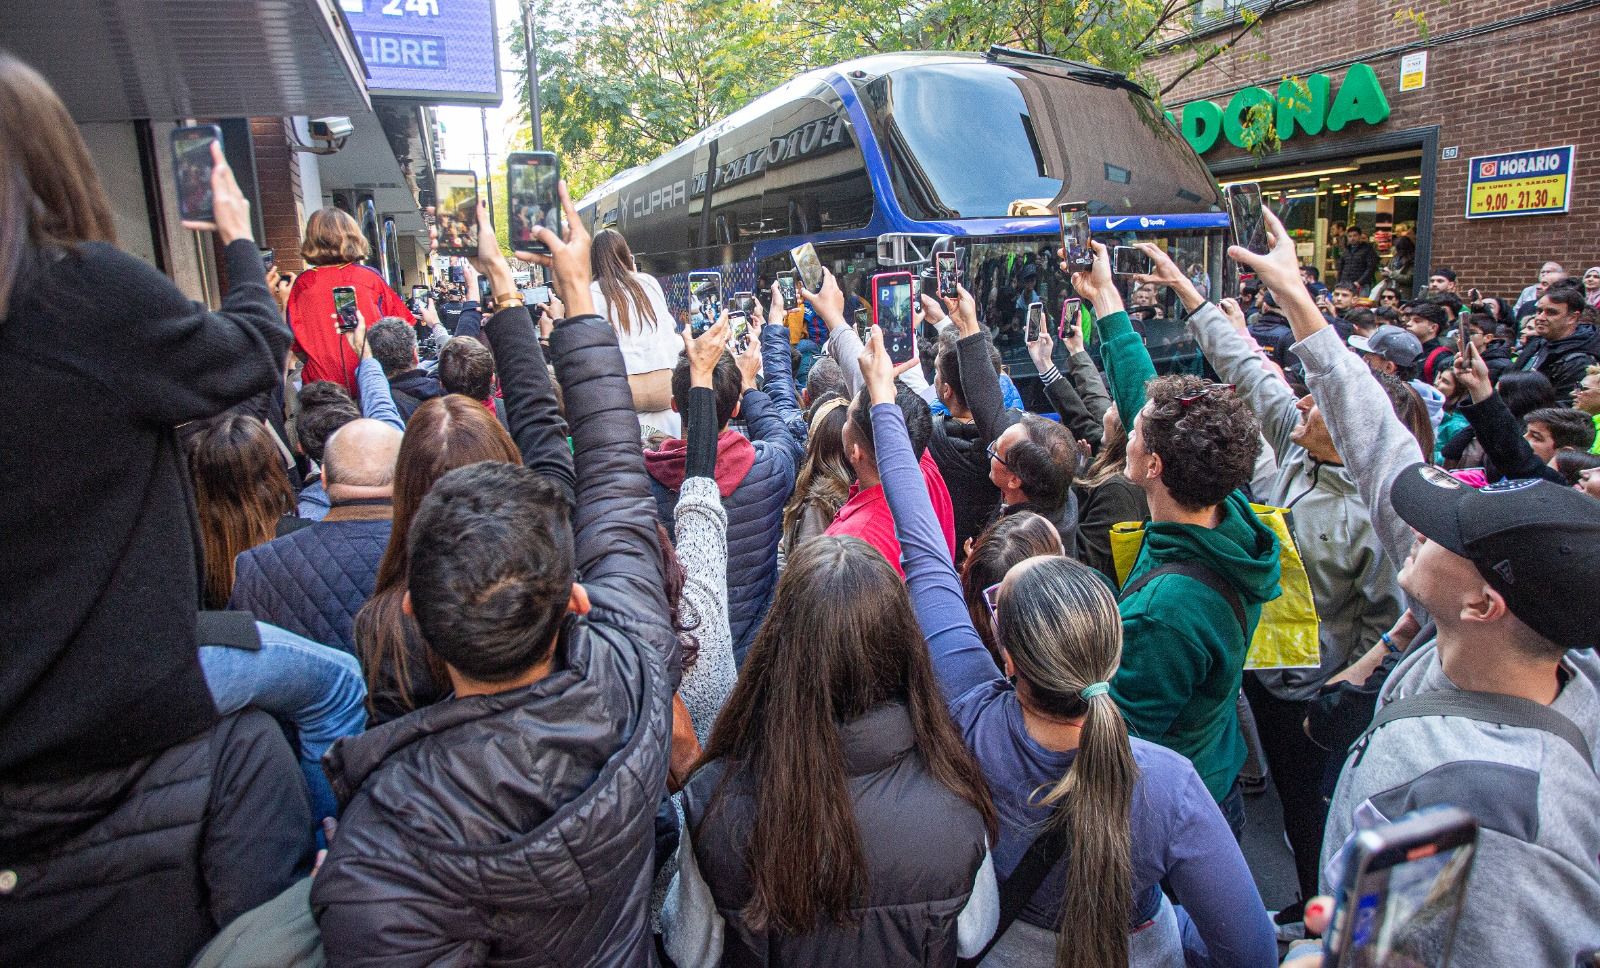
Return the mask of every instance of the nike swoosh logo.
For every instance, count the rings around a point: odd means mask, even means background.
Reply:
[[[1130,220],[1131,217],[1118,218],[1120,219],[1109,220],[1105,223],[1108,229],[1115,229],[1123,223]]]

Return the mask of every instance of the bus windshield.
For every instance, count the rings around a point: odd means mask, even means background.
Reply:
[[[1221,212],[1219,195],[1207,170],[1151,101],[1129,90],[1076,80],[1045,68],[1020,68],[977,62],[916,65],[884,74],[864,86],[863,99],[889,169],[896,196],[907,215],[918,220],[1046,215],[1054,202],[1085,200],[1095,215]]]

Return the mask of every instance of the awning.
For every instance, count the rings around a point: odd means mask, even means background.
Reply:
[[[416,106],[379,101],[376,112],[368,111],[351,115],[354,130],[339,152],[317,158],[322,189],[327,192],[349,189],[371,193],[378,213],[394,217],[398,232],[414,234],[425,233],[414,192],[416,179],[431,181],[429,158],[422,153],[423,140],[420,136],[422,109]]]
[[[46,75],[78,122],[307,115],[354,115],[370,109],[362,60],[335,0],[29,0],[7,4],[0,20],[0,44]]]

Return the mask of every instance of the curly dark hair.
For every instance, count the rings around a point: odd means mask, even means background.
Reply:
[[[1139,416],[1139,427],[1146,449],[1162,458],[1161,480],[1171,497],[1186,510],[1202,510],[1219,504],[1251,478],[1261,445],[1259,421],[1237,394],[1194,375],[1168,375],[1151,380],[1145,389],[1149,404]]]

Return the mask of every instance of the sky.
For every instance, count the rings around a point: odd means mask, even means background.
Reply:
[[[487,108],[489,151],[493,167],[504,160],[508,143],[516,131],[515,115],[516,104],[514,93],[526,64],[520,57],[512,58],[507,41],[507,26],[520,22],[519,0],[495,0],[497,28],[500,34],[500,52],[504,98],[501,106]],[[451,169],[471,169],[483,174],[485,170],[483,128],[479,109],[475,107],[441,107],[436,109],[437,116],[444,130],[440,139],[445,167]]]

